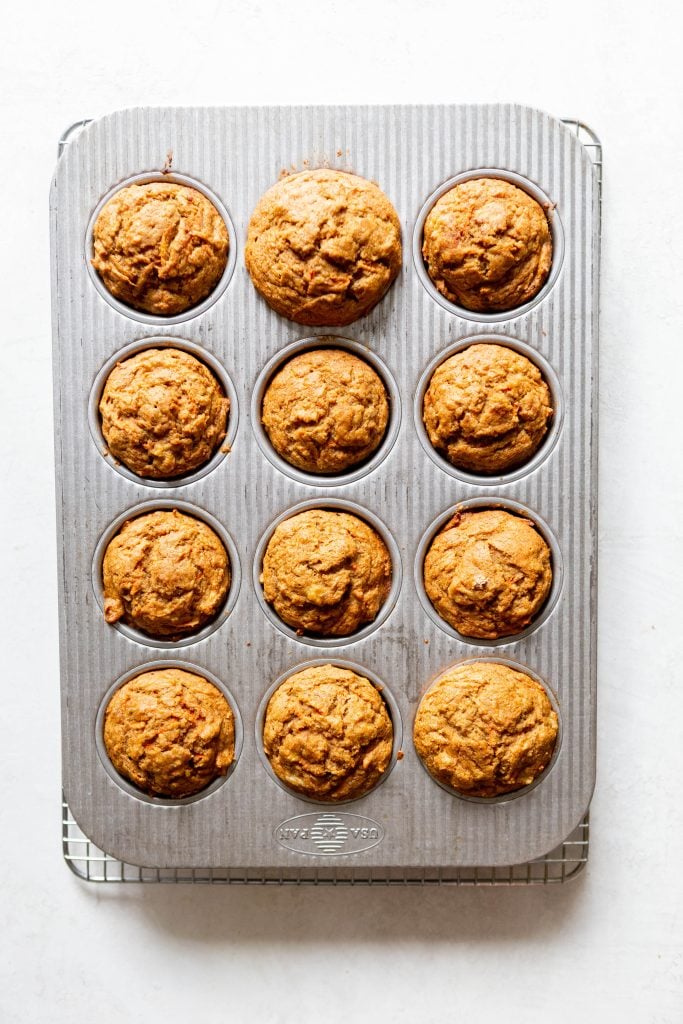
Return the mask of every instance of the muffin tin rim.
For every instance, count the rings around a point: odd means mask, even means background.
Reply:
[[[390,454],[399,435],[402,419],[402,403],[399,389],[393,374],[384,360],[367,346],[356,340],[333,334],[321,334],[298,339],[286,345],[278,351],[264,364],[257,377],[252,390],[251,407],[251,424],[259,449],[274,467],[298,483],[313,487],[339,487],[356,482],[375,470]],[[262,423],[262,404],[268,385],[280,368],[296,356],[308,351],[314,351],[318,348],[347,351],[365,362],[376,372],[385,387],[389,406],[389,417],[384,434],[377,448],[360,463],[344,471],[327,474],[310,473],[287,462],[274,448]]]
[[[469,647],[495,648],[517,643],[536,631],[547,621],[558,605],[564,583],[564,565],[560,545],[554,532],[543,517],[521,502],[505,497],[492,497],[477,496],[455,503],[431,521],[420,537],[414,561],[414,581],[420,603],[432,622],[450,637]],[[433,541],[452,517],[459,511],[481,511],[485,510],[501,510],[532,521],[547,544],[551,553],[552,580],[550,590],[543,604],[528,626],[520,632],[493,639],[466,636],[460,633],[441,617],[428,597],[424,583],[424,563],[426,555]]]
[[[228,372],[215,355],[195,342],[166,335],[143,337],[127,344],[112,355],[101,367],[93,381],[88,398],[88,423],[92,440],[97,450],[108,466],[132,483],[159,489],[180,488],[196,482],[215,470],[230,452],[234,444],[239,424],[239,401],[236,389]],[[191,355],[204,365],[217,379],[230,404],[228,411],[226,435],[206,462],[185,474],[160,479],[139,476],[110,452],[102,431],[99,403],[108,378],[115,366],[142,352],[159,348],[175,348]]]
[[[401,590],[403,573],[399,547],[389,529],[377,515],[358,503],[348,499],[330,498],[324,495],[294,504],[274,517],[260,536],[254,553],[252,579],[258,604],[270,623],[287,638],[301,644],[325,650],[351,645],[364,639],[385,623],[396,606]],[[260,579],[265,551],[276,528],[284,521],[302,512],[315,509],[345,512],[361,519],[377,532],[387,547],[391,559],[392,573],[390,590],[376,617],[352,634],[341,636],[317,636],[306,634],[300,635],[283,621],[265,599]]]
[[[555,202],[530,178],[510,169],[488,167],[465,170],[449,178],[434,189],[420,209],[413,230],[412,247],[413,261],[420,282],[430,296],[446,311],[461,318],[485,325],[499,324],[523,316],[545,300],[559,279],[564,264],[565,242],[564,227]],[[481,178],[494,178],[507,181],[524,191],[540,205],[546,215],[552,239],[552,260],[547,279],[537,293],[525,303],[512,309],[489,313],[481,313],[456,304],[447,299],[436,287],[429,274],[422,253],[424,225],[431,210],[439,199],[458,184]]]
[[[113,310],[127,318],[152,327],[172,326],[186,322],[202,315],[221,298],[231,281],[237,264],[238,239],[234,224],[226,206],[214,190],[198,179],[178,171],[148,170],[128,176],[111,187],[98,201],[88,219],[85,236],[83,254],[88,276],[96,291]],[[97,219],[104,206],[120,191],[129,185],[165,182],[189,187],[199,192],[212,203],[224,222],[228,236],[228,252],[225,266],[220,278],[209,294],[197,304],[180,313],[170,316],[148,313],[128,305],[112,294],[92,264],[94,227]]]
[[[388,778],[401,758],[397,755],[402,752],[403,726],[399,705],[391,689],[376,672],[348,659],[329,657],[309,660],[299,663],[279,674],[275,681],[270,684],[259,702],[256,713],[254,727],[257,752],[261,763],[272,780],[287,794],[305,802],[320,807],[338,807],[355,803],[374,793]],[[305,795],[286,785],[274,771],[265,752],[263,741],[263,731],[267,706],[273,694],[290,677],[308,668],[321,667],[329,665],[348,670],[367,679],[378,691],[387,708],[392,725],[392,754],[386,769],[374,786],[357,796],[342,800],[325,800]]]
[[[98,706],[95,718],[95,745],[101,765],[115,784],[129,796],[150,805],[161,807],[180,807],[195,803],[214,794],[225,784],[235,771],[244,746],[244,726],[239,706],[229,688],[210,670],[189,662],[176,659],[156,659],[142,665],[126,670],[105,692]],[[129,681],[145,673],[168,668],[185,671],[198,675],[214,685],[225,698],[233,714],[234,730],[234,747],[233,758],[225,774],[217,777],[203,789],[186,797],[164,797],[148,794],[117,772],[108,754],[104,740],[104,725],[106,710],[114,694]]]
[[[114,623],[106,623],[107,627],[113,628],[129,640],[146,647],[162,650],[174,650],[190,646],[203,640],[220,628],[229,617],[236,603],[241,588],[242,574],[238,550],[231,536],[223,525],[210,513],[201,507],[182,500],[163,499],[159,500],[151,499],[132,506],[118,515],[101,534],[94,550],[91,568],[91,582],[94,595],[104,622],[104,589],[102,575],[103,560],[108,545],[126,522],[155,511],[178,511],[203,522],[215,532],[223,544],[228,555],[230,574],[230,584],[224,601],[215,617],[198,631],[175,640],[159,638],[148,635],[120,620]]]
[[[560,439],[565,413],[563,392],[559,377],[549,361],[537,350],[525,342],[511,336],[486,332],[462,337],[434,355],[420,375],[413,398],[413,417],[416,431],[421,444],[427,454],[437,466],[453,478],[477,487],[503,486],[514,483],[533,472],[550,457]],[[529,359],[541,373],[544,380],[550,391],[553,407],[553,414],[549,428],[539,447],[526,462],[505,472],[488,475],[460,469],[451,463],[431,442],[424,423],[423,414],[424,397],[432,377],[438,368],[452,356],[476,344],[496,345],[508,348]]]
[[[416,705],[412,720],[411,741],[415,756],[421,767],[431,780],[451,796],[474,804],[495,806],[519,799],[528,795],[547,779],[559,758],[563,740],[563,717],[559,699],[553,688],[534,670],[518,662],[506,657],[482,655],[463,658],[453,662],[434,677],[422,693]],[[554,748],[550,760],[541,773],[530,783],[517,789],[491,797],[480,797],[472,796],[457,790],[434,776],[429,770],[415,747],[414,737],[415,719],[424,698],[439,682],[442,678],[461,664],[492,663],[505,665],[523,674],[527,675],[542,686],[557,717],[558,729]]]

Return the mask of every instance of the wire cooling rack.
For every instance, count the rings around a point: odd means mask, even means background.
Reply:
[[[593,130],[583,122],[569,118],[561,118],[562,122],[573,131],[587,152],[595,168],[598,185],[598,198],[600,218],[599,223],[599,229],[601,224],[603,181],[603,166],[602,145],[599,138]]]
[[[87,882],[110,883],[293,885],[310,884],[327,886],[372,884],[382,886],[401,885],[520,886],[561,884],[579,875],[588,861],[589,845],[589,818],[588,813],[563,842],[545,856],[527,863],[502,867],[478,867],[431,871],[420,869],[319,868],[283,871],[246,868],[163,868],[134,866],[121,861],[101,850],[81,831],[64,798],[62,804],[62,849],[65,862],[77,877]],[[602,205],[603,163],[601,142],[593,130],[577,119],[561,118],[583,145],[595,166],[598,181],[600,214]],[[58,144],[58,156],[89,121],[85,119],[75,123],[65,131]]]

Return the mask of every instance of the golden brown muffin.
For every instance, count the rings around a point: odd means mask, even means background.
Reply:
[[[434,371],[424,397],[423,419],[431,443],[456,467],[479,473],[502,473],[526,462],[537,450],[546,434],[553,414],[550,391],[539,370],[528,358],[504,346],[492,344],[475,344],[449,357]]]
[[[338,473],[350,468],[369,456],[379,446],[385,433],[389,412],[386,390],[380,377],[364,360],[344,350],[320,349],[305,352],[290,359],[271,380],[263,399],[262,418],[264,427],[275,450],[290,464],[312,473]]]
[[[361,796],[375,786],[389,765],[393,744],[393,727],[384,701],[375,687],[365,678],[343,668],[327,665],[305,669],[291,676],[276,689],[267,706],[263,735],[264,749],[275,774],[291,789],[315,799],[325,801],[342,801]]]
[[[284,317],[305,325],[346,325],[367,314],[383,296],[399,272],[402,259],[400,222],[391,202],[374,183],[352,174],[330,169],[319,169],[290,175],[273,185],[260,199],[250,219],[245,256],[246,266],[257,289],[272,308]]]
[[[552,241],[546,212],[528,193],[506,181],[494,178],[479,178],[459,183],[438,199],[424,222],[423,253],[429,275],[437,288],[449,301],[470,310],[484,313],[511,310],[531,300],[543,286],[548,276],[552,260]]]
[[[390,590],[392,570],[389,552],[378,533],[357,516],[342,512],[315,509],[296,514],[278,525],[267,546],[263,561],[262,581],[265,600],[272,604],[280,618],[298,632],[327,636],[347,636],[375,619]]]
[[[106,708],[103,734],[106,750],[116,771],[147,794],[160,797],[181,798],[195,794],[226,773],[234,757],[235,733],[233,713],[225,697],[215,686],[196,674],[174,668],[164,668],[143,673],[130,680],[115,692]]]
[[[194,470],[209,460],[225,436],[229,402],[215,377],[205,365],[187,352],[171,348],[145,350],[117,364],[108,376],[99,405],[103,434],[111,454],[140,477],[158,479],[171,478]]]
[[[176,639],[198,630],[215,616],[226,598],[230,581],[229,558],[221,540],[207,524],[197,518],[173,510],[151,512],[127,521],[107,546],[103,561],[104,613],[107,623],[114,623],[120,620],[154,637]]]
[[[492,797],[528,786],[545,770],[553,755],[558,731],[558,718],[543,687],[528,675],[498,663],[478,662],[461,664],[447,671],[425,694],[419,706],[414,723],[414,742],[418,754],[434,778],[465,795],[479,797]]]
[[[121,189],[105,204],[96,220],[93,231],[94,254],[92,264],[113,296],[133,308],[162,316],[176,315],[196,305],[214,289],[225,269],[229,245],[226,225],[213,204],[197,189],[168,182],[157,181],[130,185]]]
[[[519,633],[528,626],[547,598],[552,582],[551,551],[532,521],[495,508],[491,510],[458,512],[431,544],[424,561],[424,581],[427,594],[440,616],[463,636],[492,639]]]

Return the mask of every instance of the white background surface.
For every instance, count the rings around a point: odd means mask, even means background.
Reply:
[[[526,0],[459,3],[454,0],[239,2],[91,3],[22,3],[3,15],[0,84],[0,216],[2,512],[2,726],[0,1019],[10,1022],[219,1020],[269,1022],[371,1020],[379,1022],[524,1021],[674,1022],[683,1020],[681,742],[681,439],[681,241],[683,237],[680,10],[678,3]],[[575,884],[546,890],[322,890],[85,886],[72,877],[59,858],[59,698],[52,434],[48,231],[48,191],[58,136],[74,120],[130,105],[334,102],[480,102],[514,100],[585,120],[600,133],[605,151],[601,350],[599,753],[589,869]]]

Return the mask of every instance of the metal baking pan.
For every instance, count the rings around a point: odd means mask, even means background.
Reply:
[[[144,109],[122,111],[83,126],[64,146],[51,191],[52,273],[64,789],[69,822],[112,862],[138,866],[141,871],[219,875],[227,880],[449,880],[474,865],[505,866],[542,858],[580,828],[593,791],[595,768],[596,541],[596,402],[600,187],[598,143],[582,144],[579,126],[518,105],[479,106]],[[348,170],[377,181],[395,205],[403,227],[404,266],[394,286],[370,315],[339,332],[334,344],[361,346],[394,383],[391,439],[367,471],[336,482],[308,480],[265,454],[255,414],[263,370],[288,347],[331,332],[301,327],[277,317],[256,294],[243,263],[247,222],[258,198],[284,171],[322,165]],[[460,799],[437,785],[422,768],[412,745],[412,722],[419,697],[446,667],[471,657],[497,657],[530,668],[551,690],[560,713],[563,738],[556,758],[538,785],[507,800],[484,803]],[[291,795],[273,781],[259,756],[258,715],[264,694],[281,675],[320,658],[360,665],[390,690],[403,734],[402,752],[383,785],[351,805],[319,806]],[[97,713],[115,681],[160,660],[187,663],[216,677],[234,698],[244,731],[241,754],[229,778],[197,800],[177,806],[142,800],[107,770],[98,750]],[[89,266],[89,229],[98,206],[112,190],[137,177],[160,177],[171,161],[171,174],[205,189],[226,214],[232,257],[222,285],[206,304],[179,318],[153,318],[118,306],[101,290]],[[231,450],[205,473],[172,487],[140,482],[103,454],[92,409],[103,368],[116,354],[147,339],[185,342],[219,364],[231,385]],[[257,549],[277,517],[309,501],[324,507],[349,503],[380,522],[394,541],[402,574],[387,618],[361,636],[336,644],[293,636],[266,615],[258,594]],[[532,631],[494,644],[466,642],[428,614],[419,595],[421,542],[445,513],[462,502],[520,505],[547,526],[560,579],[554,605]],[[97,598],[98,544],[119,517],[144,506],[170,503],[216,519],[229,538],[237,586],[221,624],[190,643],[160,645],[105,624]],[[549,286],[530,307],[486,319],[451,307],[429,287],[418,251],[422,218],[446,182],[481,170],[515,179],[550,202],[556,257]],[[521,473],[485,481],[454,472],[425,449],[416,412],[427,368],[463,341],[485,336],[528,349],[550,373],[561,413],[547,450]]]

